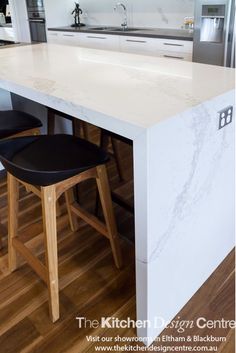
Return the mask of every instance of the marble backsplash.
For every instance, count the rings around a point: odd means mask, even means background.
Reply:
[[[184,18],[188,16],[193,16],[194,12],[194,0],[124,0],[120,2],[125,4],[128,10],[128,25],[130,26],[162,28],[181,28],[184,22]],[[82,20],[85,23],[91,25],[106,25],[119,26],[123,20],[123,14],[122,9],[116,12],[114,11],[114,7],[117,2],[116,0],[80,0],[79,2],[83,11]],[[68,0],[62,3],[55,0],[45,0],[45,4],[47,16],[47,21],[48,27],[68,25],[73,22],[73,16],[71,16],[71,12],[74,7],[74,0]]]

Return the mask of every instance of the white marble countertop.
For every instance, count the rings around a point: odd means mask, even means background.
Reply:
[[[107,126],[108,117],[113,119],[124,128],[129,127],[128,132],[123,134],[131,138],[139,131],[154,125],[166,119],[182,112],[212,98],[234,89],[234,70],[226,68],[180,61],[176,60],[99,50],[50,44],[39,44],[27,46],[10,48],[0,51],[0,87],[57,109],[72,114],[76,112],[85,120],[89,121],[88,112],[96,115],[96,121],[98,125],[112,130],[112,126]]]
[[[149,28],[135,28],[129,27],[129,31],[116,31],[118,27],[106,26],[89,26],[76,27],[66,26],[62,27],[48,28],[49,31],[73,32],[76,33],[98,33],[128,36],[132,36],[152,38],[160,38],[171,39],[193,41],[193,30],[179,29]]]

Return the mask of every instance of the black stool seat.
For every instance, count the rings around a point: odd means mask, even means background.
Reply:
[[[6,111],[0,111],[0,139],[6,138],[21,132],[36,128],[38,128],[42,126],[42,124],[40,120],[26,113],[14,110],[10,110]]]
[[[66,179],[86,170],[104,163],[108,161],[108,155],[101,148],[85,140],[69,135],[59,134],[61,135],[41,135],[37,136],[23,137],[0,141],[0,159],[6,170],[19,179],[33,185],[44,186],[51,185]]]

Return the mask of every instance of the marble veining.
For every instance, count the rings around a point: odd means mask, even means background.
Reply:
[[[174,182],[172,185],[172,193],[175,195],[173,199],[172,207],[169,211],[169,220],[165,225],[166,228],[160,237],[154,236],[151,245],[147,259],[139,259],[144,262],[153,262],[165,249],[166,244],[171,241],[172,237],[177,235],[176,228],[179,222],[184,222],[192,216],[192,212],[203,202],[212,191],[213,183],[214,179],[218,172],[222,161],[227,151],[232,147],[229,142],[229,133],[233,131],[233,124],[226,127],[229,129],[218,130],[218,121],[217,114],[211,114],[214,106],[210,107],[208,103],[197,107],[188,113],[186,111],[173,119],[182,119],[186,121],[186,141],[189,133],[191,137],[189,147],[189,156],[186,160],[184,177],[179,184],[180,188],[176,189]],[[178,170],[178,159],[176,155],[175,173],[173,170],[173,175],[176,179],[176,173]],[[204,174],[198,173],[205,162],[205,169]],[[212,143],[216,147],[212,153]],[[207,152],[210,156],[207,161]],[[179,158],[187,158],[180,155]],[[213,105],[215,100],[210,103]],[[187,121],[187,114],[189,116]]]

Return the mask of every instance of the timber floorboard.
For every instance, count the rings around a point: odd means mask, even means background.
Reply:
[[[0,353],[94,353],[98,346],[113,346],[109,343],[97,343],[86,340],[86,336],[99,336],[105,338],[120,336],[130,338],[135,337],[135,329],[130,329],[84,328],[79,328],[76,316],[85,317],[92,320],[99,320],[103,317],[113,316],[120,319],[135,318],[135,308],[136,304],[135,291],[134,227],[133,215],[115,204],[115,212],[121,237],[121,243],[124,260],[124,265],[121,270],[117,270],[114,264],[109,242],[81,220],[79,230],[73,233],[70,229],[63,196],[60,201],[62,211],[58,221],[59,280],[60,288],[60,320],[54,324],[49,320],[47,290],[45,285],[23,260],[19,269],[13,273],[9,273],[7,263],[7,195],[6,180],[3,176],[0,182],[0,217],[2,225],[0,229],[3,239],[3,247],[0,251]],[[234,319],[234,251],[232,251],[225,260],[185,306],[177,316],[184,320],[195,320],[199,317],[215,320],[223,318],[229,320]],[[20,237],[39,258],[44,261],[41,207],[38,199],[21,188],[20,193]],[[132,163],[132,152],[131,148],[120,143],[121,154],[125,168],[126,179],[123,183],[119,181],[115,164],[113,159],[109,162],[108,169],[112,189],[133,204]],[[219,353],[231,353],[235,352],[234,337],[234,331],[229,329],[202,330],[196,328],[187,330],[180,336],[197,335],[212,335],[217,337],[226,336],[226,342],[215,342]],[[86,182],[81,185],[79,189],[80,202],[89,210],[94,210],[94,202],[96,191],[94,183]],[[90,126],[90,134],[93,141],[99,140],[96,130]],[[176,330],[167,328],[160,337],[167,335],[176,335]],[[119,347],[128,344],[120,342]],[[144,347],[142,343],[138,343],[138,347]],[[178,345],[178,343],[170,343],[169,345]],[[158,342],[153,345],[158,346]]]

